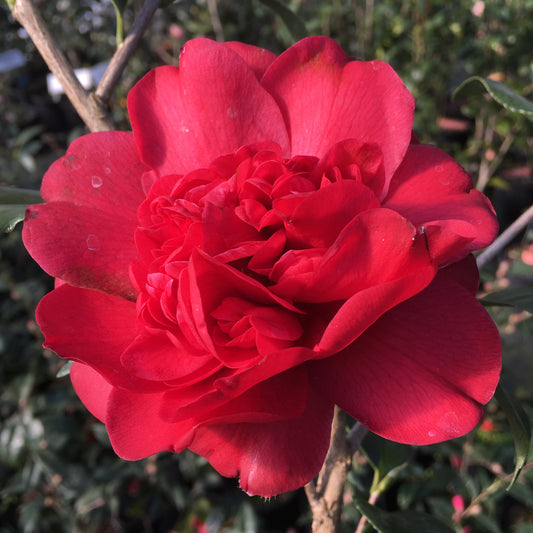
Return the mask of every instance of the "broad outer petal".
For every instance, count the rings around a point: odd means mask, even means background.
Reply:
[[[138,158],[132,133],[116,132],[101,132],[80,137],[71,144],[65,156],[54,163],[44,176],[41,193],[47,203],[31,206],[27,210],[23,231],[24,244],[32,256],[47,273],[80,287],[94,288],[131,299],[135,299],[135,292],[129,279],[128,269],[130,262],[138,258],[133,236],[137,222],[136,210],[144,198],[141,182],[142,176],[147,169]]]
[[[492,206],[485,196],[473,188],[470,176],[452,158],[436,147],[425,145],[411,145],[401,165],[393,177],[387,197],[383,200],[383,206],[395,210],[404,216],[416,226],[424,225],[434,231],[426,231],[430,251],[441,263],[446,260],[457,259],[456,248],[460,249],[464,255],[470,252],[484,247],[491,243],[497,234],[498,224]],[[452,245],[457,240],[457,246]]]
[[[385,63],[377,61],[363,62],[350,60],[333,40],[323,37],[311,37],[300,41],[283,53],[270,67],[263,78],[262,83],[277,101],[285,119],[291,142],[291,154],[296,155],[315,155],[321,158],[337,142],[350,138],[369,143],[375,143],[383,152],[386,177],[390,177],[400,163],[410,142],[414,110],[413,98],[393,69]]]
[[[105,420],[107,429],[113,449],[122,458],[128,460],[138,460],[159,452],[165,451],[180,452],[190,444],[193,434],[193,421],[189,419],[174,423],[167,423],[161,418],[160,413],[164,400],[163,393],[139,393],[122,389],[114,388],[109,396]]]
[[[144,391],[160,388],[157,383],[137,378],[125,371],[120,362],[120,355],[133,339],[135,335],[136,313],[135,303],[97,291],[77,288],[64,284],[45,295],[36,309],[36,319],[45,338],[44,346],[52,350],[61,357],[83,363],[94,368],[112,384]]]
[[[283,421],[266,423],[217,424],[202,426],[197,429],[190,449],[203,456],[224,476],[233,477],[240,476],[240,487],[250,495],[258,495],[269,497],[301,487],[317,475],[324,461],[329,444],[334,404],[310,389],[306,410],[299,417]]]
[[[498,383],[501,364],[501,350],[497,329],[487,313],[467,289],[453,281],[449,275],[439,277],[422,293],[399,305],[382,317],[350,346],[338,355],[321,361],[310,363],[314,377],[314,385],[322,390],[329,398],[375,433],[394,441],[412,444],[429,444],[461,436],[471,430],[480,420],[483,414],[482,406],[491,398]]]
[[[240,55],[256,75],[256,77],[260,80],[268,68],[277,57],[275,54],[263,48],[258,47],[246,44],[236,41],[224,42],[224,45]]]
[[[105,423],[108,399],[113,387],[105,378],[90,366],[80,363],[73,362],[70,371],[70,377],[74,390],[78,396],[90,413],[101,421]]]
[[[128,107],[133,130],[143,161],[161,174],[181,174],[199,168],[207,167],[217,156],[234,152],[243,145],[266,141],[277,142],[288,156],[288,140],[284,122],[276,103],[260,84],[253,70],[240,55],[228,47],[207,39],[194,39],[185,45],[180,57],[180,67],[164,66],[151,71],[129,92]]]

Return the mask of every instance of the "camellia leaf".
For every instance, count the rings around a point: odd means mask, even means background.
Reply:
[[[505,108],[511,111],[521,113],[533,121],[533,102],[525,98],[512,90],[503,83],[487,78],[483,78],[478,76],[474,76],[464,81],[454,92],[453,97],[455,98],[465,87],[469,86],[474,82],[479,82],[486,90],[493,99]]]
[[[531,428],[529,420],[527,416],[517,401],[508,394],[500,383],[497,388],[495,394],[495,398],[507,417],[514,440],[516,453],[516,464],[513,477],[508,489],[512,487],[525,464],[527,463],[531,441]]]
[[[18,223],[24,219],[26,207],[30,204],[41,203],[42,199],[38,191],[6,187],[0,187],[0,232],[9,232],[13,230]]]
[[[421,512],[413,511],[400,511],[388,512],[370,504],[362,498],[355,496],[354,503],[357,508],[367,519],[370,524],[380,533],[407,533],[420,532],[443,533],[453,533],[454,530],[433,516]]]
[[[19,222],[24,220],[26,205],[0,205],[0,232],[7,233],[11,232],[16,226]]]
[[[129,0],[111,0],[115,8],[116,16],[116,45],[119,46],[123,42],[124,38],[124,28],[123,13]]]
[[[39,192],[35,190],[0,186],[0,205],[21,204],[30,205],[28,204],[42,203],[43,201]]]
[[[284,5],[284,4],[277,0],[259,0],[266,6],[276,13],[283,21],[289,30],[295,42],[308,36],[308,33],[304,23],[298,16]]]
[[[516,307],[533,313],[533,287],[522,287],[518,288],[509,288],[489,294],[480,299],[480,303],[486,306],[490,306],[494,305],[499,306]]]
[[[370,492],[374,492],[383,493],[405,467],[408,463],[408,459],[412,454],[412,447],[405,445],[388,441],[374,434],[370,433],[365,440],[362,450],[374,470],[374,478]]]
[[[72,366],[73,362],[74,361],[68,361],[67,363],[60,368],[56,375],[57,378],[66,377],[64,376],[70,375],[70,370]]]

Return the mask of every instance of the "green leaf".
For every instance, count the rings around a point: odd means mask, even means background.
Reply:
[[[295,41],[300,40],[308,36],[308,33],[304,23],[297,15],[278,0],[260,0],[261,3],[276,13],[282,20],[287,27]]]
[[[370,504],[362,498],[355,496],[354,503],[358,510],[367,518],[369,523],[380,533],[407,533],[420,532],[443,533],[453,533],[454,530],[433,516],[421,512],[413,511],[402,511],[388,512]]]
[[[26,205],[0,205],[0,232],[7,233],[11,232],[16,226],[19,222],[24,220]]]
[[[38,191],[6,187],[0,187],[0,232],[11,232],[19,222],[24,219],[25,211],[28,204],[41,203],[42,199]]]
[[[533,287],[523,287],[519,288],[509,288],[489,294],[480,299],[480,303],[486,306],[493,306],[491,305],[499,306],[516,307],[523,310],[526,310],[533,313]]]
[[[62,366],[56,374],[56,377],[59,378],[64,377],[70,374],[70,371],[73,361],[69,361],[64,365]]]
[[[453,98],[456,98],[459,93],[474,82],[479,82],[486,90],[493,99],[505,108],[511,111],[519,113],[533,120],[533,102],[525,98],[512,90],[502,83],[488,78],[483,78],[478,76],[474,76],[464,81],[453,93]]]
[[[27,189],[23,189],[11,187],[0,186],[0,205],[7,204],[24,204],[26,205],[38,203],[42,203],[43,201],[39,191]]]
[[[508,490],[512,487],[525,464],[527,463],[531,441],[531,430],[530,421],[518,402],[508,394],[500,383],[497,388],[495,393],[495,397],[499,405],[504,412],[508,420],[515,443],[516,459],[516,463],[513,477],[509,486]]]
[[[127,4],[129,0],[111,0],[115,8],[116,18],[116,43],[117,47],[123,42],[124,38],[124,25],[123,14]]]
[[[413,452],[413,447],[389,441],[369,432],[365,440],[363,451],[374,471],[374,478],[370,492],[377,492],[381,494],[386,491],[390,483],[394,481],[407,464],[409,458]]]

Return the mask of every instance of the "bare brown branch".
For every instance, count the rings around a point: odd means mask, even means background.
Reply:
[[[107,104],[115,87],[119,81],[122,74],[128,62],[138,45],[142,35],[146,29],[160,3],[160,0],[146,0],[133,25],[128,35],[119,46],[113,56],[95,92],[95,97],[103,104]]]
[[[103,131],[112,129],[113,125],[104,107],[82,87],[72,68],[49,31],[44,21],[30,0],[16,0],[12,12],[13,16],[27,32],[52,73],[57,77],[70,101],[90,131]]]
[[[316,484],[310,483],[305,488],[313,514],[312,533],[334,533],[339,530],[347,472],[351,466],[352,453],[346,437],[345,424],[345,414],[336,406],[332,427],[331,442],[325,462],[319,475]]]
[[[478,268],[481,268],[498,254],[505,246],[511,242],[513,238],[529,224],[533,219],[533,204],[503,232],[497,237],[493,243],[484,250],[481,254],[477,256],[476,260]]]

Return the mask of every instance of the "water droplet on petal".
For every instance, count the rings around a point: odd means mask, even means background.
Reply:
[[[450,412],[445,413],[437,423],[437,426],[445,431],[450,435],[460,435],[459,422],[458,415],[454,412],[450,411]]]
[[[428,436],[431,438],[432,438],[436,436],[436,432],[435,430],[431,430],[428,432]]]
[[[92,187],[96,189],[102,186],[103,182],[102,178],[96,175],[93,175],[91,179],[91,181]]]
[[[107,166],[104,170],[105,173],[109,175],[111,173],[111,169],[108,167]]]
[[[81,165],[81,162],[77,156],[71,155],[73,156],[69,156],[64,159],[64,165],[68,168],[74,170],[79,169]]]
[[[93,234],[89,234],[86,240],[86,243],[88,250],[93,251],[98,251],[100,248],[100,243],[99,238],[95,235]]]
[[[237,110],[234,107],[230,106],[227,110],[227,116],[232,119],[233,119],[237,118],[238,114]]]
[[[189,128],[188,128],[184,126],[183,126],[180,128],[183,133],[188,133],[190,132]]]

